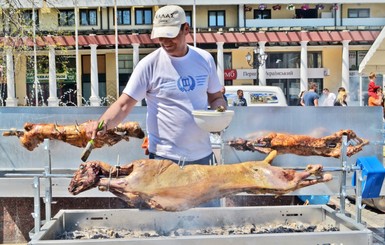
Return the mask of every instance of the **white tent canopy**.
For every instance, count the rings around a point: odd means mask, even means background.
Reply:
[[[359,73],[369,74],[370,72],[381,73],[385,74],[385,27],[384,27],[375,41],[367,53],[362,61],[359,66]]]

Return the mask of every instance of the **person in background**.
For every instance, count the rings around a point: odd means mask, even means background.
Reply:
[[[382,89],[379,87],[377,87],[374,92],[375,92],[375,95],[369,96],[368,102],[368,106],[382,106],[383,102],[383,100]]]
[[[341,89],[337,96],[337,97],[334,103],[334,106],[346,106],[348,105],[346,101],[347,97],[347,94],[345,90],[343,89]]]
[[[300,106],[304,106],[303,100],[303,96],[305,92],[306,91],[301,91],[298,96],[298,104],[296,105]]]
[[[228,104],[228,102],[227,98],[225,94],[226,93],[226,89],[225,86],[222,86],[221,92],[223,95],[224,101],[225,99],[226,104]]]
[[[334,106],[335,98],[336,100],[336,95],[334,93],[330,92],[328,88],[324,88],[323,90],[323,94],[324,98],[323,101],[322,106]]]
[[[316,83],[312,82],[309,85],[309,90],[306,92],[305,92],[302,100],[304,105],[307,106],[318,106],[319,95],[317,93],[317,87],[318,87]]]
[[[381,87],[377,85],[376,85],[375,81],[376,77],[376,74],[373,72],[372,71],[369,75],[369,81],[370,79],[368,86],[368,98],[369,100],[371,96],[372,98],[372,96],[377,98],[378,95],[376,91],[378,90],[376,89]],[[368,103],[369,105],[369,102]]]
[[[346,92],[346,89],[343,87],[339,87],[337,93],[342,92],[340,91]]]
[[[121,96],[105,112],[99,119],[91,122],[86,130],[88,138],[92,139],[97,135],[104,134],[107,129],[113,129],[129,115],[137,102],[146,97],[147,109],[146,125],[148,140],[148,153],[150,159],[167,159],[176,163],[181,162],[185,164],[211,164],[213,155],[210,139],[210,134],[199,127],[195,122],[192,114],[192,110],[207,110],[208,106],[213,110],[219,107],[227,107],[221,91],[222,86],[218,77],[215,63],[211,53],[187,44],[186,36],[190,34],[190,28],[186,20],[185,12],[181,7],[174,5],[168,5],[161,8],[155,13],[151,38],[159,41],[160,47],[141,60],[135,68]],[[102,130],[97,130],[98,123],[104,121]]]
[[[233,101],[233,106],[247,106],[247,102],[243,95],[243,90],[239,89],[237,91],[237,97],[238,95],[237,99]]]

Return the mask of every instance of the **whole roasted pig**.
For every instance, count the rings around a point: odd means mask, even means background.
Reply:
[[[248,151],[257,151],[266,154],[274,150],[278,151],[278,154],[292,154],[304,156],[319,156],[339,158],[341,153],[342,141],[342,136],[346,134],[348,143],[347,150],[347,156],[351,156],[362,150],[363,146],[368,145],[369,141],[365,139],[358,137],[354,131],[350,130],[341,130],[333,134],[320,138],[316,138],[305,135],[298,135],[283,133],[279,133],[273,132],[265,136],[255,139],[245,140],[247,139],[236,139],[228,142],[229,145],[237,150]]]
[[[81,164],[79,169],[75,173],[68,188],[69,192],[75,195],[95,187],[103,191],[109,191],[127,202],[132,207],[146,207],[168,211],[180,211],[195,207],[210,200],[241,192],[256,193],[271,193],[280,195],[304,187],[332,180],[332,175],[322,173],[322,165],[308,165],[305,171],[299,172],[269,165],[278,153],[274,150],[262,161],[253,161],[234,164],[213,166],[203,165],[187,165],[182,168],[178,165],[168,160],[152,160],[148,159],[138,160],[124,166],[116,167],[100,161],[91,161]]]
[[[17,136],[24,147],[30,151],[34,149],[46,139],[53,139],[62,141],[81,148],[85,147],[90,139],[86,135],[86,129],[88,122],[72,125],[60,125],[51,123],[41,124],[34,124],[28,122],[24,124],[24,131],[12,130],[3,133],[3,136]],[[107,132],[103,135],[98,135],[94,140],[94,148],[100,148],[106,145],[111,146],[122,140],[128,141],[130,136],[142,139],[145,135],[138,122],[127,122],[119,124],[116,128],[107,130]]]

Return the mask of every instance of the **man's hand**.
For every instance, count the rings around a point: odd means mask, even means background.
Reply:
[[[216,109],[217,112],[222,112],[226,111],[226,108],[223,106],[218,106]]]
[[[87,137],[91,139],[95,139],[97,135],[102,135],[106,133],[107,131],[107,123],[104,122],[104,120],[99,120],[101,121],[92,120],[94,121],[89,121],[86,128],[86,133]]]

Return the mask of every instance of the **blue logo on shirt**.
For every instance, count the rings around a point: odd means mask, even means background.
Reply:
[[[192,76],[188,76],[186,77],[180,77],[178,81],[177,82],[179,90],[183,92],[186,92],[194,90],[196,83],[193,77]]]

